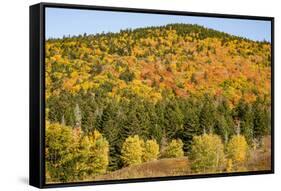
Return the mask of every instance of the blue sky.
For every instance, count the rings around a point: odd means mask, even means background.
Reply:
[[[118,32],[122,29],[133,28],[131,29],[150,26],[158,26],[173,23],[181,23],[196,24],[221,31],[255,40],[266,40],[270,42],[271,38],[271,25],[270,21],[249,20],[241,19],[229,19],[205,17],[180,16],[157,14],[131,13],[122,12],[104,11],[84,10],[60,8],[46,8],[46,38],[59,38],[70,35],[77,35],[86,33],[89,34],[94,34],[104,32]]]

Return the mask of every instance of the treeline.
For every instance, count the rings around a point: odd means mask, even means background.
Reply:
[[[253,103],[248,103],[241,99],[235,108],[230,108],[228,102],[224,98],[218,99],[208,96],[199,99],[190,97],[185,99],[181,98],[165,99],[155,104],[149,101],[136,97],[128,99],[116,100],[96,95],[72,95],[62,94],[62,96],[50,98],[47,103],[48,112],[47,120],[53,123],[60,123],[74,128],[79,127],[86,134],[96,130],[103,134],[109,143],[110,147],[109,169],[112,170],[120,169],[123,165],[120,155],[123,142],[129,136],[137,135],[144,140],[153,139],[163,148],[166,144],[173,139],[181,139],[183,143],[183,149],[185,154],[189,153],[191,149],[191,143],[194,136],[201,135],[205,133],[213,133],[218,135],[222,138],[223,142],[228,142],[230,137],[236,134],[244,135],[247,141],[250,145],[255,141],[270,133],[270,126],[271,120],[270,108],[260,97]]]
[[[69,36],[71,35],[65,36],[65,35],[61,38],[49,38],[48,41],[50,42],[54,42],[62,40],[65,42],[70,42],[74,40],[74,39],[78,40],[83,38],[88,40],[92,38],[108,38],[108,39],[117,37],[124,34],[128,34],[129,36],[133,35],[134,39],[138,40],[142,38],[147,38],[151,36],[150,31],[153,30],[166,30],[167,28],[171,30],[176,30],[178,35],[183,36],[195,34],[199,34],[197,38],[197,39],[214,38],[220,38],[226,41],[237,40],[252,41],[246,38],[233,35],[223,32],[208,28],[205,27],[200,25],[194,24],[176,23],[174,24],[169,24],[161,26],[153,26],[134,29],[124,29],[117,33],[110,32],[104,33],[104,32],[93,35],[85,33],[83,35]],[[260,43],[266,44],[270,43],[264,40]],[[154,37],[157,37],[157,34],[155,34]]]
[[[96,130],[90,133],[83,133],[79,127],[74,128],[56,123],[51,123],[47,122],[46,127],[46,181],[54,183],[61,182],[93,180],[98,176],[110,172],[108,169],[110,154],[109,150],[110,146],[105,138]],[[192,140],[191,149],[188,155],[191,171],[193,173],[215,173],[224,172],[247,171],[247,168],[251,150],[255,152],[256,148],[252,148],[247,142],[244,136],[239,134],[231,136],[229,142],[223,142],[220,136],[211,133],[205,134],[198,136],[194,136]],[[139,165],[145,162],[153,161],[162,158],[176,158],[184,156],[183,143],[180,139],[174,139],[160,149],[159,144],[153,139],[144,141],[137,135],[126,137],[122,145],[120,158],[124,167],[128,166]],[[263,140],[259,146],[263,152],[270,152],[270,147],[266,146]],[[254,165],[259,165],[259,161]],[[264,158],[266,154],[261,157]]]

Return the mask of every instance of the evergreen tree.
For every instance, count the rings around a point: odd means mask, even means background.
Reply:
[[[259,139],[263,136],[269,134],[270,130],[269,113],[265,105],[261,99],[262,98],[257,98],[256,102],[253,105],[253,113],[254,117],[253,121],[254,127],[254,137],[258,138]]]
[[[229,137],[233,135],[234,133],[234,128],[233,130],[234,124],[232,116],[232,112],[230,108],[229,109],[229,104],[227,100],[224,98],[219,98],[223,100],[218,101],[217,111],[215,115],[215,120],[214,133],[217,133],[215,134],[220,135],[224,142],[227,143],[229,139]]]
[[[164,120],[164,130],[167,137],[167,138],[171,140],[171,139],[176,138],[177,133],[183,129],[183,124],[184,116],[176,100],[171,101],[170,99],[169,102],[168,100],[165,107]]]
[[[199,118],[200,128],[201,133],[212,133],[214,128],[215,122],[215,107],[211,101],[210,98],[205,98],[204,104],[201,110]]]
[[[184,121],[183,129],[179,134],[178,136],[180,137],[184,144],[183,148],[185,153],[189,153],[191,149],[191,145],[193,137],[201,134],[199,120],[198,112],[195,105],[187,105],[185,111],[184,109],[185,114]]]
[[[235,117],[240,120],[240,124],[241,134],[243,134],[245,137],[248,143],[252,143],[254,136],[253,132],[254,134],[253,114],[252,109],[250,105],[246,103],[244,99],[241,99],[238,104],[234,110],[234,117]]]
[[[122,138],[119,125],[120,125],[120,120],[125,117],[122,117],[122,108],[118,108],[118,106],[115,101],[112,100],[107,106],[104,110],[103,113],[102,118],[101,116],[102,121],[100,121],[100,129],[102,129],[104,135],[108,141],[110,146],[109,168],[109,170],[115,170],[119,168],[121,164],[120,154],[121,146],[124,140],[124,138]]]

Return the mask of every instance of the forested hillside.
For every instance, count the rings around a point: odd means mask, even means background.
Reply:
[[[267,42],[257,42],[199,26],[186,24],[170,24],[165,26],[123,30],[117,33],[73,36],[60,39],[47,39],[46,44],[46,154],[47,181],[52,182],[84,180],[129,166],[163,158],[189,157],[192,173],[258,170],[270,169],[270,161],[264,164],[264,157],[270,160],[270,150],[268,136],[271,130],[271,44]],[[215,144],[219,147],[212,156],[201,156],[198,150],[207,149],[212,153],[212,149],[207,146]],[[221,161],[218,167],[218,156]],[[203,160],[208,158],[208,164]],[[259,157],[263,158],[261,163]]]

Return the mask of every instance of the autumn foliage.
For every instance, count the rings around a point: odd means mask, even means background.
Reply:
[[[88,135],[81,135],[77,129],[71,129],[71,128],[57,123],[53,124],[47,122],[46,127],[46,164],[47,178],[46,176],[48,182],[62,182],[82,180],[86,177],[105,173],[107,169],[108,164],[108,160],[109,150],[108,143],[99,132],[95,130],[94,132]]]
[[[197,172],[207,173],[208,172],[218,172],[222,171],[225,161],[224,146],[219,136],[211,134],[205,134],[201,136],[195,136],[193,139],[192,149],[190,155],[190,156],[193,161],[192,165],[192,169]]]
[[[168,145],[165,149],[164,153],[164,157],[171,158],[183,157],[184,156],[183,147],[183,142],[179,139],[173,139]]]
[[[145,142],[145,146],[143,156],[143,161],[146,162],[150,161],[157,160],[160,153],[159,150],[159,146],[155,140],[148,140]]]
[[[45,62],[46,108],[46,182],[64,182],[90,180],[127,168],[155,163],[161,161],[186,160],[183,165],[190,164],[189,170],[178,174],[198,173],[231,172],[235,171],[269,169],[271,164],[269,140],[271,129],[271,44],[265,41],[261,42],[251,40],[195,25],[185,24],[171,24],[162,26],[122,30],[116,33],[89,34],[47,40],[45,44],[46,56]]]
[[[121,152],[122,156],[121,157],[125,166],[128,166],[142,163],[142,159],[144,148],[143,149],[144,144],[143,140],[140,139],[138,135],[136,135],[132,137],[128,137],[123,144]]]
[[[244,136],[239,135],[233,136],[227,145],[227,149],[226,147],[228,158],[230,158],[232,162],[234,167],[233,168],[239,169],[239,167],[243,166],[244,163],[247,159],[248,149],[248,145]]]

